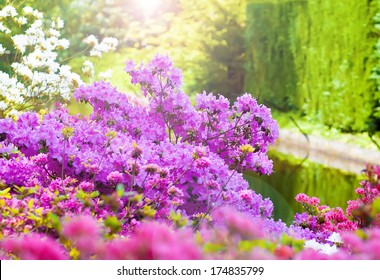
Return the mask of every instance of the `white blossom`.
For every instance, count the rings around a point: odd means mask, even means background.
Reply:
[[[15,22],[20,25],[24,25],[27,24],[27,18],[22,16],[23,17],[19,17],[15,18]]]
[[[37,10],[36,10],[29,6],[27,6],[23,8],[23,11],[25,15],[29,15],[35,17],[33,18],[41,19],[43,18],[43,14]]]
[[[64,28],[64,22],[59,18],[53,21],[49,27],[42,23],[43,14],[36,10],[30,7],[23,7],[23,15],[29,17],[20,16],[16,18],[18,12],[12,7],[8,6],[0,10],[0,32],[10,34],[11,30],[7,28],[8,17],[12,17],[14,22],[20,25],[26,25],[26,29],[23,33],[8,35],[13,43],[13,48],[18,50],[21,54],[17,61],[11,64],[12,72],[8,74],[0,71],[0,109],[6,110],[5,115],[9,115],[17,116],[19,113],[15,108],[24,104],[25,100],[31,97],[37,97],[44,96],[49,98],[53,98],[59,96],[67,100],[69,100],[74,89],[83,83],[79,75],[73,72],[70,66],[66,65],[62,65],[57,61],[58,57],[58,50],[69,48],[70,42],[66,39],[61,37],[60,29]],[[118,42],[116,38],[104,38],[100,44],[94,35],[90,35],[82,41],[93,47],[89,55],[101,56],[102,53],[115,50]],[[90,61],[84,63],[82,70],[93,77],[95,73],[94,66]],[[98,75],[105,79],[109,78],[111,74],[110,70]],[[0,43],[0,55],[7,51]],[[17,30],[12,30],[12,32],[17,32]],[[33,18],[28,22],[31,17]]]
[[[343,243],[342,239],[339,233],[334,232],[325,240],[335,243]]]
[[[4,26],[3,22],[0,22],[0,32],[2,32],[6,34],[8,34],[12,31],[9,29],[5,26]]]
[[[16,117],[16,118],[20,116],[21,112],[18,111],[14,109],[13,109],[7,114],[12,117]]]
[[[18,15],[18,14],[16,10],[13,6],[8,5],[6,6],[1,10],[0,11],[0,18],[10,17],[14,17]]]
[[[23,34],[20,34],[12,36],[12,39],[14,43],[15,48],[19,50],[22,54],[23,53],[26,51],[26,46],[28,46],[30,44],[28,38],[29,40],[29,37]]]
[[[32,15],[34,11],[34,10],[33,8],[29,6],[25,6],[23,9],[24,14],[27,15]]]
[[[23,64],[15,62],[15,63],[12,64],[12,67],[15,73],[21,76],[25,79],[28,80],[32,80],[33,78],[33,72],[30,68]]]
[[[55,37],[59,37],[60,36],[60,32],[56,29],[54,28],[50,28],[49,31],[50,35]]]
[[[101,51],[99,51],[94,49],[90,51],[90,56],[95,57],[99,57],[99,59],[102,55]]]
[[[93,49],[90,52],[90,56],[101,57],[102,55],[102,53],[106,53],[115,50],[118,44],[118,40],[115,38],[109,37],[107,37],[103,39],[101,43],[94,45]]]
[[[319,243],[314,239],[310,240],[305,241],[304,247],[306,248],[310,248],[314,250],[324,254],[329,255],[336,253],[338,251],[336,245],[331,246],[328,244],[323,244]]]
[[[0,56],[5,53],[6,49],[4,48],[2,44],[0,44]]]
[[[112,75],[112,70],[110,69],[106,70],[108,71],[100,72],[98,75],[99,79],[105,80],[108,81],[111,79]]]
[[[4,110],[8,107],[7,103],[3,102],[5,101],[0,101],[0,110]]]
[[[116,50],[116,48],[118,44],[118,40],[116,38],[112,37],[107,37],[102,40],[102,42],[98,45],[106,51],[112,51]]]
[[[84,39],[83,42],[91,46],[95,46],[98,45],[98,41],[97,39],[94,35],[90,35]]]
[[[92,77],[94,76],[95,72],[93,63],[87,60],[83,63],[83,66],[82,71],[85,76]]]
[[[58,18],[57,21],[57,29],[62,29],[64,26],[64,21],[62,19]]]
[[[58,42],[57,46],[61,48],[66,49],[68,48],[70,44],[69,40],[65,39],[60,39]]]

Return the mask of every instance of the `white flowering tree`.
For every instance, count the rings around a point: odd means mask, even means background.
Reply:
[[[0,35],[2,39],[0,43],[0,61],[3,65],[9,58],[13,59],[8,70],[0,71],[0,117],[16,116],[22,111],[30,109],[36,109],[44,107],[53,100],[69,100],[74,89],[83,83],[80,74],[72,72],[70,66],[63,63],[64,59],[60,58],[59,52],[68,48],[71,42],[60,36],[65,23],[59,18],[48,21],[44,21],[42,13],[30,7],[24,7],[17,11],[13,6],[8,5],[0,10]],[[90,56],[100,57],[102,53],[115,50],[118,43],[116,38],[105,38],[99,43],[95,36],[91,35],[83,40],[88,46]],[[86,61],[83,66],[81,75],[91,79],[94,74],[94,66],[90,61]],[[2,41],[11,43],[11,47],[2,45]]]

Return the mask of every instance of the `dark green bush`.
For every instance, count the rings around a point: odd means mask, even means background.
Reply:
[[[379,10],[379,1],[358,0],[352,1],[320,0],[298,1],[274,0],[262,1],[250,1],[247,7],[247,25],[246,40],[248,56],[245,82],[246,90],[257,94],[265,102],[284,111],[294,110],[342,131],[367,131],[374,128],[379,118],[379,88],[377,88],[378,78],[376,69],[379,62],[376,46],[380,33],[376,27],[375,15]]]

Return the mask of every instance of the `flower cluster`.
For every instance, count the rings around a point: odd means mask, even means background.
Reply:
[[[367,165],[366,172],[366,179],[360,182],[361,187],[355,190],[359,198],[355,200],[348,201],[348,206],[346,210],[346,214],[354,220],[360,228],[367,227],[373,225],[380,226],[380,211],[378,209],[380,202],[380,165]]]
[[[272,119],[270,109],[263,105],[259,105],[251,95],[245,94],[238,98],[231,108],[229,100],[222,96],[216,96],[205,92],[197,95],[195,109],[191,104],[186,94],[180,91],[180,87],[182,82],[180,70],[174,67],[170,59],[165,56],[158,56],[149,63],[138,67],[131,61],[127,61],[125,70],[131,75],[133,84],[140,84],[144,94],[150,98],[150,117],[155,120],[168,131],[170,142],[187,142],[194,145],[207,146],[211,152],[215,153],[227,163],[230,168],[240,171],[247,170],[253,170],[262,174],[270,174],[272,170],[272,163],[266,155],[268,145],[273,144],[278,137],[278,127],[276,122]]]
[[[376,165],[368,165],[366,171],[366,179],[360,182],[361,188],[357,188],[356,192],[359,197],[357,200],[351,200],[347,202],[348,206],[345,212],[339,207],[331,208],[325,205],[320,205],[320,200],[315,197],[310,197],[302,193],[296,195],[296,201],[302,204],[306,212],[295,215],[295,224],[303,228],[311,230],[314,234],[313,238],[320,242],[330,241],[327,238],[332,234],[338,232],[351,231],[360,228],[372,227],[380,225],[380,176],[380,168]]]
[[[309,197],[305,194],[300,193],[296,197],[296,201],[302,204],[306,212],[299,214],[297,213],[295,216],[295,224],[303,228],[307,228],[316,234],[313,238],[314,238],[319,242],[325,242],[331,234],[335,232],[350,231],[357,229],[357,225],[348,218],[340,207],[331,208],[325,205],[319,205],[320,202],[318,198],[313,197]]]
[[[70,42],[66,39],[61,37],[61,31],[64,26],[64,21],[58,18],[47,23],[43,18],[43,14],[36,10],[30,7],[25,7],[19,11],[9,5],[0,10],[0,32],[4,41],[7,45],[0,44],[0,56],[5,56],[5,61],[10,61],[14,60],[7,72],[0,71],[0,117],[17,115],[21,112],[29,109],[39,107],[38,104],[45,104],[55,98],[61,98],[64,100],[69,100],[74,89],[83,83],[81,77],[72,71],[70,66],[60,63],[59,52],[69,47]],[[106,52],[115,50],[117,44],[117,40],[113,38],[104,38],[102,42],[91,46],[90,55],[96,56],[100,56],[102,52]],[[88,61],[84,68],[84,74],[93,74]]]
[[[266,147],[277,138],[277,123],[269,118],[268,110],[258,104],[247,94],[232,107],[227,106],[218,116],[218,121],[212,121],[224,126],[197,129],[198,134],[194,133],[196,127],[200,125],[205,115],[205,99],[200,107],[193,107],[188,97],[180,91],[180,70],[174,68],[168,57],[158,55],[148,64],[130,71],[133,82],[139,82],[149,101],[147,106],[131,104],[127,97],[105,82],[97,82],[90,86],[81,85],[75,92],[75,99],[91,104],[94,110],[90,116],[72,116],[58,103],[56,110],[46,114],[22,113],[16,121],[9,119],[0,119],[0,175],[3,197],[0,201],[3,211],[0,224],[3,235],[8,236],[25,232],[48,232],[53,235],[59,230],[54,221],[64,216],[87,214],[102,220],[109,229],[108,235],[128,234],[145,220],[171,221],[179,227],[188,225],[198,228],[206,221],[212,222],[211,212],[220,206],[229,205],[251,217],[268,219],[268,230],[281,234],[285,226],[270,219],[273,208],[272,202],[251,190],[241,171],[248,168],[261,173],[270,173],[272,164],[266,155]],[[240,121],[232,117],[238,113]],[[226,147],[222,152],[219,147]]]

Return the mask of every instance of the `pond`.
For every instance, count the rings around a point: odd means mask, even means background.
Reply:
[[[249,181],[251,188],[265,197],[269,197],[274,202],[274,219],[280,219],[289,225],[293,219],[295,213],[299,213],[303,212],[302,206],[295,201],[295,196],[301,192],[311,196],[316,196],[321,200],[321,204],[328,205],[332,207],[340,206],[344,211],[347,206],[347,201],[356,199],[355,189],[360,186],[359,183],[363,176],[356,174],[329,167],[306,160],[296,158],[290,155],[286,155],[274,150],[270,151],[270,157],[273,161],[274,167],[274,173],[269,176],[260,176],[256,174],[246,174],[245,178]]]

